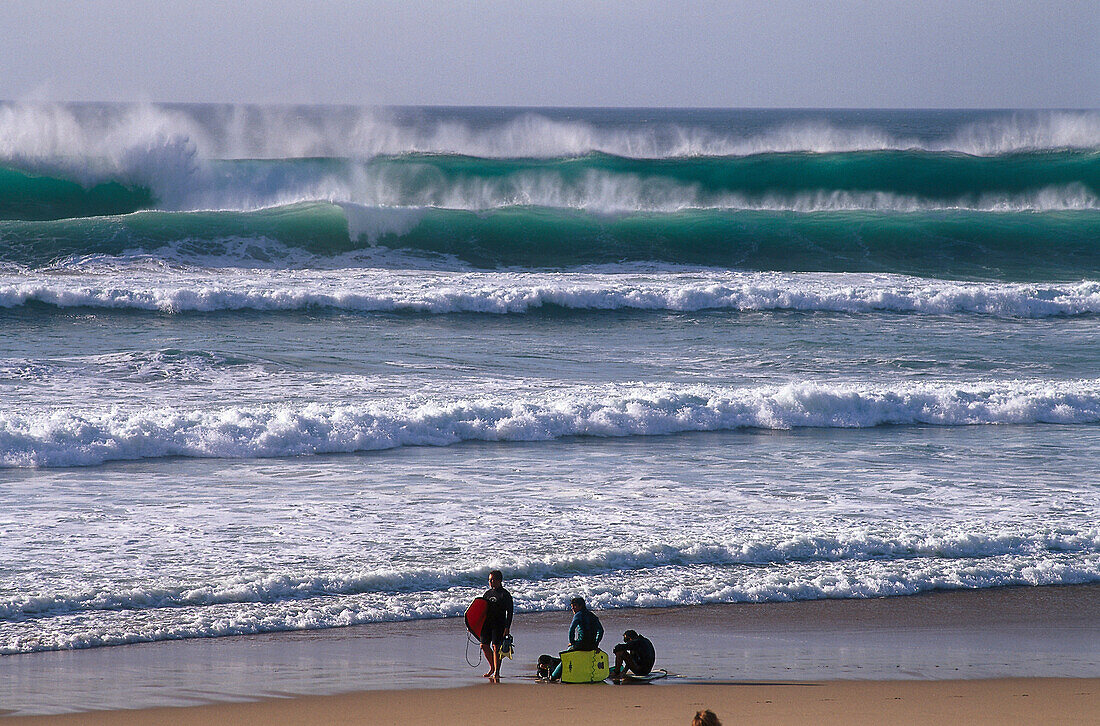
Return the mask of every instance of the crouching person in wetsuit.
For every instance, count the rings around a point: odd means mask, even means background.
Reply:
[[[634,675],[643,676],[648,675],[652,670],[655,660],[655,650],[650,640],[640,635],[635,630],[628,630],[623,634],[624,642],[615,646],[613,650],[615,657],[615,664],[611,672],[612,677],[617,680],[622,678],[628,671]]]
[[[597,650],[604,633],[603,627],[597,616],[588,609],[582,597],[574,597],[569,603],[574,616],[569,629],[569,650],[582,651],[590,651]],[[562,666],[559,660],[551,676],[551,680],[560,680],[562,672]]]

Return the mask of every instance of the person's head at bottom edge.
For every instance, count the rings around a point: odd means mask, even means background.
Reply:
[[[697,711],[692,721],[692,726],[721,726],[721,723],[715,713],[709,710]]]

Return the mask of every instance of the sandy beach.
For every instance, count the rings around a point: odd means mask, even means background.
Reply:
[[[628,627],[649,635],[658,646],[658,665],[674,675],[647,685],[562,686],[537,683],[530,678],[538,653],[554,651],[568,622],[564,613],[521,614],[516,624],[517,658],[505,663],[503,683],[486,683],[466,661],[460,623],[452,619],[385,624],[313,632],[183,641],[0,658],[0,707],[10,714],[4,723],[129,724],[283,723],[298,724],[478,723],[487,713],[555,723],[575,719],[578,712],[592,713],[602,723],[686,724],[697,709],[710,707],[729,724],[750,719],[757,723],[1086,723],[1100,718],[1100,589],[1096,585],[947,592],[915,597],[606,611],[601,614],[611,640]]]
[[[278,724],[310,726],[322,724],[476,724],[493,717],[521,723],[567,723],[594,722],[615,726],[631,724],[689,724],[696,710],[711,708],[727,724],[921,724],[944,723],[993,724],[1095,724],[1100,717],[1100,679],[1030,679],[959,681],[841,681],[814,683],[738,684],[562,687],[505,684],[429,690],[383,691],[183,708],[167,708],[5,719],[10,724],[86,724],[93,726],[236,724],[240,726]]]

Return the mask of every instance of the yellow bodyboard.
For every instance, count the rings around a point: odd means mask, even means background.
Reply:
[[[563,683],[591,683],[603,681],[609,676],[609,664],[608,655],[600,649],[592,651],[564,651],[559,654],[562,661],[562,672],[561,679]]]

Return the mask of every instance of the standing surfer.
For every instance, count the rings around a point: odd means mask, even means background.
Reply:
[[[490,587],[483,596],[489,603],[480,639],[482,650],[489,665],[489,670],[483,677],[499,679],[502,656],[501,649],[505,639],[509,634],[513,613],[513,600],[511,595],[502,585],[502,571],[493,569],[489,574],[488,581]]]

